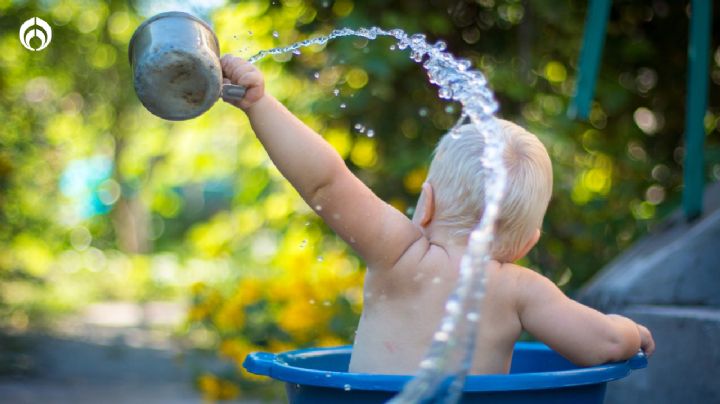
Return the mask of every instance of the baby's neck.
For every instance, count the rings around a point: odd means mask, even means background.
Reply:
[[[456,227],[441,223],[435,222],[424,228],[423,227],[423,232],[426,238],[433,244],[447,248],[460,248],[464,249],[467,245],[469,236]],[[458,235],[458,233],[463,234],[465,235]]]

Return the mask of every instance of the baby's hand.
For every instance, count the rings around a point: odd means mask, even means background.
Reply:
[[[227,102],[247,112],[247,110],[264,96],[264,80],[262,75],[258,69],[252,64],[240,58],[225,54],[220,60],[223,74],[223,81],[227,84],[234,84],[246,87],[246,91],[245,95],[240,101],[232,100],[224,100]]]
[[[638,324],[637,323],[637,327],[641,338],[641,348],[647,356],[651,356],[655,350],[655,343],[653,339],[652,335],[648,329],[642,325]]]

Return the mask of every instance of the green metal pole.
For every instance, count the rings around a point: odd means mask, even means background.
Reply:
[[[691,7],[690,28],[688,54],[688,84],[686,104],[684,172],[683,209],[687,220],[691,220],[701,215],[704,183],[704,168],[703,147],[705,134],[704,125],[704,118],[706,110],[708,93],[709,61],[712,9],[712,0],[692,0]]]
[[[591,0],[586,17],[585,29],[582,48],[580,53],[578,79],[576,86],[576,93],[570,104],[568,111],[568,116],[573,119],[577,117],[583,119],[587,119],[589,115],[591,103],[593,98],[599,66],[603,48],[609,12],[611,4],[611,0]]]

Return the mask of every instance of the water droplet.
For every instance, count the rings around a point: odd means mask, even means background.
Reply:
[[[308,303],[312,305],[316,304],[316,303],[315,299],[311,299],[307,302],[310,302]]]
[[[410,39],[411,44],[417,46],[422,46],[425,41],[426,35],[425,35],[421,33],[416,33],[411,36]]]
[[[278,38],[279,36],[279,35],[278,31],[273,31],[272,35],[274,38]]]
[[[421,361],[419,366],[424,369],[431,369],[435,367],[435,361],[431,359],[427,359],[427,358]]]
[[[322,256],[318,256],[317,259],[318,262],[322,262],[323,261],[323,257]]]
[[[350,384],[345,384],[343,387],[345,391],[350,391],[352,388]]]
[[[449,114],[450,114],[454,113],[455,109],[456,108],[452,105],[447,105],[445,108],[445,112]]]
[[[341,109],[345,109],[347,105],[345,103],[341,103],[340,106]]]
[[[295,55],[301,55],[301,51],[299,49],[295,49],[291,51],[293,52],[292,53]]]
[[[406,49],[409,45],[409,40],[406,38],[401,38],[397,44],[397,48],[401,50],[402,50]]]
[[[458,69],[462,71],[464,71],[470,68],[471,66],[471,61],[466,59],[459,59],[458,62]]]
[[[336,88],[333,91],[333,95],[336,96],[338,96],[340,92],[340,90]]]
[[[442,281],[440,277],[434,277],[431,282],[434,284],[438,284]]]
[[[305,224],[305,226],[310,226],[310,222],[308,221],[306,221]]]
[[[307,240],[305,239],[303,239],[300,244],[300,248],[304,248],[306,246],[307,242]]]
[[[313,76],[315,79],[319,79],[320,75],[320,73],[319,72],[315,72],[313,75]]]
[[[442,87],[438,90],[438,94],[440,98],[445,99],[450,99],[452,98],[453,94],[452,90],[446,87]]]
[[[367,132],[367,136],[370,138],[374,137],[374,130],[372,129],[368,129]]]
[[[318,211],[322,211],[322,206],[318,204],[318,205],[315,206],[315,210]]]
[[[392,50],[396,50],[397,48],[398,47],[394,44],[392,45],[390,45],[389,49]]]
[[[446,308],[447,312],[451,313],[456,314],[461,308],[457,300],[449,300],[446,304]]]
[[[326,373],[325,376],[326,378],[330,378],[333,376],[329,373]]]
[[[473,312],[466,314],[467,321],[476,322],[479,320],[479,316],[477,313]]]
[[[424,107],[422,109],[421,107],[418,111],[419,116],[424,117],[426,117],[428,114],[428,109]]]
[[[323,303],[323,306],[328,307],[331,305],[331,302],[327,300],[326,299]]]

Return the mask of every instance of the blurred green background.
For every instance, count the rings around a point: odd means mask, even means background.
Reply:
[[[555,188],[540,242],[523,263],[549,276],[570,294],[679,204],[682,185],[683,128],[687,50],[688,4],[670,1],[614,1],[594,104],[588,122],[571,121],[565,114],[574,86],[586,8],[585,2],[537,0],[417,1],[288,0],[194,3],[0,0],[0,327],[6,334],[53,328],[64,317],[97,302],[181,301],[186,314],[176,331],[191,347],[208,350],[238,365],[249,351],[350,343],[362,302],[361,286],[363,266],[348,247],[321,223],[271,164],[240,111],[221,102],[196,120],[173,123],[154,117],[141,106],[134,93],[127,55],[128,40],[139,23],[156,12],[188,8],[214,25],[223,52],[249,57],[258,51],[329,32],[332,28],[374,26],[426,33],[431,40],[444,39],[452,53],[469,59],[487,76],[500,103],[500,115],[533,130],[548,147],[555,169]],[[440,101],[421,69],[403,52],[390,50],[391,41],[345,38],[295,54],[282,55],[259,62],[270,92],[331,143],[357,175],[387,202],[410,214],[424,178],[434,144],[458,117],[458,105]],[[713,38],[710,100],[705,120],[707,180],[720,180],[720,98],[720,48]],[[236,366],[221,371],[199,370],[197,382],[208,398],[231,398],[252,388],[255,381]],[[22,22],[37,15],[54,27],[52,45],[38,53],[21,47],[17,32]]]

